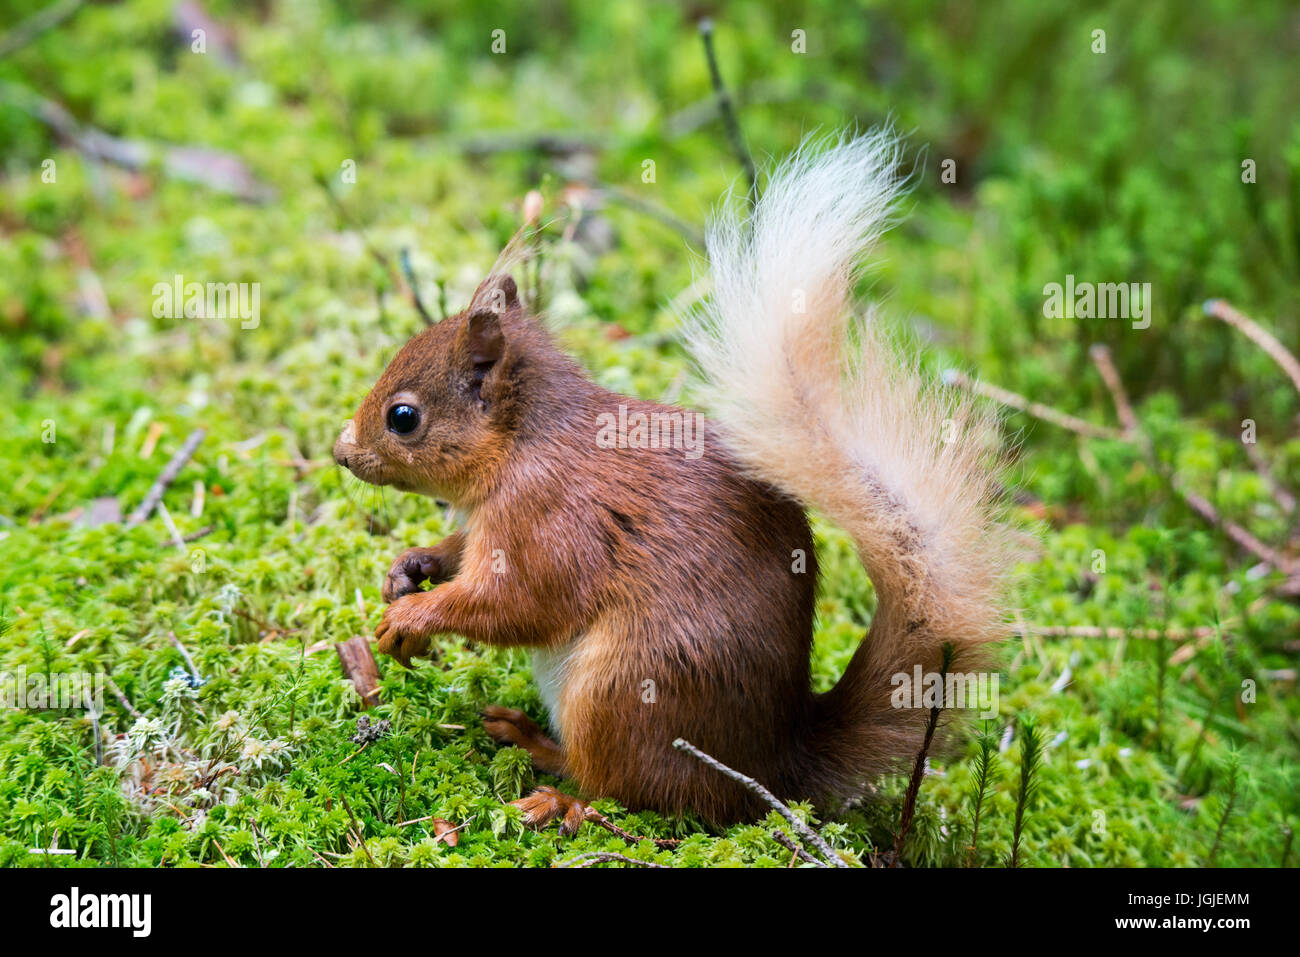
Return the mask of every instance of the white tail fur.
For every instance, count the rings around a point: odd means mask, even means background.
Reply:
[[[888,129],[853,138],[808,142],[773,171],[766,189],[748,220],[723,211],[706,232],[714,293],[687,323],[687,338],[705,375],[708,400],[733,452],[750,473],[827,516],[850,534],[878,594],[878,608],[870,634],[829,699],[854,713],[847,739],[826,743],[842,752],[827,776],[838,780],[880,770],[913,744],[916,715],[891,714],[889,676],[917,665],[937,670],[943,644],[952,643],[957,667],[970,666],[976,649],[999,634],[1003,538],[993,514],[994,485],[986,444],[990,420],[954,395],[924,381],[913,362],[903,361],[870,312],[859,330],[852,323],[851,293],[866,253],[888,224],[899,190],[899,142]]]

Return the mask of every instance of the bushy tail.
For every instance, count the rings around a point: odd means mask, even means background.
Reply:
[[[776,169],[749,219],[723,212],[706,233],[713,281],[712,297],[687,324],[688,338],[706,379],[711,408],[727,433],[729,446],[748,471],[824,515],[850,533],[876,591],[878,607],[868,635],[833,691],[818,697],[806,747],[811,753],[808,787],[829,794],[850,794],[866,779],[915,757],[929,711],[891,706],[894,674],[939,671],[944,644],[954,646],[953,670],[970,672],[981,648],[1001,632],[1000,579],[1006,567],[1003,532],[997,521],[989,443],[993,424],[971,404],[924,381],[914,363],[902,359],[870,313],[862,324],[852,321],[851,295],[864,255],[887,225],[899,188],[899,145],[890,130],[804,145]]]

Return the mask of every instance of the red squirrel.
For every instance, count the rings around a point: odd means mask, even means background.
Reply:
[[[685,423],[697,413],[613,393],[593,383],[522,304],[513,279],[494,270],[464,310],[417,334],[392,359],[334,446],[334,459],[364,481],[449,501],[466,516],[463,528],[432,547],[410,549],[397,558],[384,583],[378,649],[404,663],[428,652],[432,636],[451,632],[488,645],[529,647],[554,740],[518,710],[489,706],[484,724],[495,739],[527,749],[539,771],[570,778],[583,796],[726,824],[763,815],[766,807],[751,791],[672,746],[681,737],[784,798],[831,804],[858,797],[873,778],[915,760],[929,710],[892,706],[893,675],[939,671],[946,644],[964,672],[1003,628],[1000,581],[1006,566],[982,412],[927,383],[878,330],[873,316],[855,322],[850,298],[864,255],[888,223],[899,189],[899,145],[887,130],[803,147],[777,168],[749,216],[719,212],[706,234],[713,293],[686,321],[686,338],[702,371],[712,418],[684,442],[600,441],[610,423]],[[810,672],[817,570],[806,508],[818,511],[851,535],[879,600],[867,635],[832,691],[813,693]],[[560,817],[562,832],[575,831],[586,810],[581,799],[543,787],[518,803],[533,826]]]

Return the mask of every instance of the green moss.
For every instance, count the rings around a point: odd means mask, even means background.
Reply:
[[[106,765],[96,766],[92,723],[83,711],[0,711],[0,866],[44,863],[29,847],[74,848],[56,864],[544,866],[585,851],[610,850],[677,866],[786,866],[791,855],[770,838],[780,817],[712,833],[696,822],[596,805],[634,835],[685,839],[672,853],[588,827],[572,840],[526,830],[507,801],[547,778],[480,730],[477,709],[494,701],[543,715],[525,655],[440,640],[437,659],[408,671],[380,661],[385,737],[355,745],[358,696],[341,674],[331,643],[373,630],[382,608],[379,586],[392,556],[451,530],[432,502],[361,486],[325,463],[339,426],[419,320],[315,181],[323,175],[371,244],[394,263],[407,247],[427,300],[462,304],[517,223],[524,191],[540,185],[553,202],[567,182],[537,150],[468,154],[466,141],[543,130],[578,130],[601,140],[595,174],[696,225],[736,172],[717,121],[684,132],[682,110],[710,96],[698,40],[675,6],[577,1],[545,7],[367,3],[365,18],[332,1],[263,8],[213,0],[206,9],[236,31],[241,63],[192,54],[173,38],[169,2],[96,5],[0,61],[0,475],[0,671],[108,672],[143,719],[105,695]],[[1065,5],[869,5],[849,17],[831,0],[732,4],[717,28],[722,68],[738,90],[746,136],[757,156],[785,153],[807,128],[871,122],[890,112],[931,155],[906,222],[888,238],[867,289],[928,340],[932,365],[954,365],[1099,423],[1114,417],[1086,348],[1109,343],[1162,464],[1268,543],[1292,528],[1237,440],[1248,417],[1278,475],[1300,473],[1299,403],[1265,355],[1198,311],[1202,299],[1225,296],[1295,344],[1299,130],[1288,100],[1293,61],[1280,42],[1288,6],[1268,2],[1246,19],[1225,3],[1186,17],[1179,6],[1117,3],[1084,18]],[[1286,678],[1300,617],[1227,541],[1206,528],[1129,445],[1077,438],[1016,414],[1006,424],[1023,453],[1007,479],[1042,502],[1014,587],[1020,619],[1040,626],[1223,628],[1169,663],[1178,643],[1027,637],[1007,641],[995,738],[1020,715],[1034,717],[1046,746],[1020,848],[1026,866],[1205,866],[1276,864],[1297,817],[1298,703]],[[547,297],[559,336],[604,385],[650,397],[693,397],[670,303],[690,286],[695,262],[679,234],[622,207],[599,212],[616,244],[580,250],[549,230]],[[233,150],[279,195],[257,207],[164,176],[89,165],[14,104],[17,87],[35,90],[115,135]],[[818,525],[822,570],[813,681],[829,688],[866,631],[875,599],[844,535]],[[969,855],[971,738],[931,760],[907,846],[908,864],[962,866]],[[1150,281],[1156,291],[1152,327],[1044,318],[1042,286],[1070,274],[1097,281]],[[261,283],[261,323],[154,318],[152,287],[175,276]],[[163,499],[182,535],[212,530],[178,549],[157,517],[137,528],[81,526],[77,513],[104,496],[131,510],[192,428],[209,434]],[[886,779],[870,802],[818,823],[833,845],[860,859],[892,844],[905,781]],[[977,863],[1000,864],[1011,852],[1018,746],[1012,745],[983,800]],[[434,841],[432,817],[463,824],[456,847]],[[86,310],[78,297],[99,282],[109,314]],[[190,688],[173,632],[206,682]],[[939,183],[939,160],[957,157],[958,184]],[[8,24],[43,4],[4,2]],[[808,31],[808,55],[789,52],[794,28]],[[507,30],[508,55],[487,52],[496,28]],[[1258,161],[1258,184],[1240,182],[1242,158]],[[1108,29],[1107,55],[1088,49],[1096,27]],[[355,186],[338,178],[344,160],[356,162]],[[44,159],[56,160],[57,182],[41,181]]]

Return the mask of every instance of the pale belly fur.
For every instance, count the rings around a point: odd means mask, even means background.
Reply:
[[[560,702],[566,680],[569,660],[578,643],[577,639],[566,646],[558,648],[538,648],[531,651],[530,656],[534,678],[543,702],[547,710],[550,726],[558,738],[563,739],[562,716]]]

